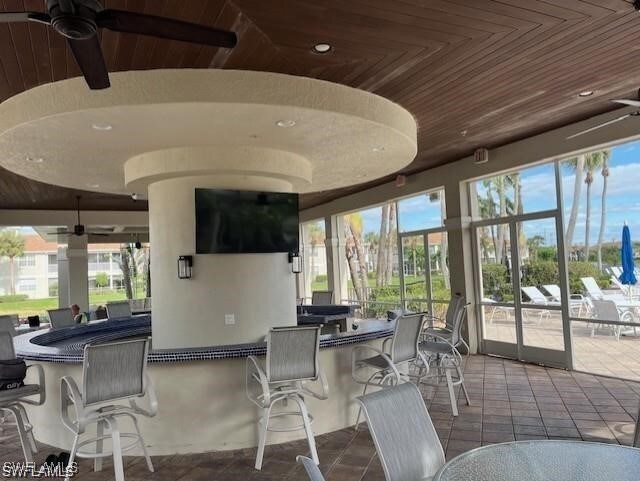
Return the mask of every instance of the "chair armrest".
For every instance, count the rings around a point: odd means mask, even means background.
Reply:
[[[257,358],[254,356],[247,356],[246,375],[246,392],[248,399],[259,407],[262,408],[269,406],[270,402],[270,393],[268,381],[266,375],[260,365]]]
[[[80,392],[74,379],[68,375],[61,378],[61,418],[64,425],[74,433],[80,434],[84,433],[88,419],[85,412],[84,405]],[[69,416],[69,407],[74,406],[75,416],[75,420]]]
[[[20,401],[27,404],[36,405],[42,405],[46,400],[46,392],[45,377],[43,369],[40,364],[31,364],[27,366],[27,373],[30,369],[34,369],[37,372],[39,389],[38,396],[39,394],[38,400],[36,401],[29,399],[23,399]]]
[[[358,346],[355,346],[352,351],[352,377],[355,382],[361,384],[367,384],[369,380],[364,381],[357,378],[355,374],[358,368],[357,364],[359,359],[356,359],[356,354],[361,351],[369,350],[374,352],[379,355],[384,359],[386,363],[388,368],[393,372],[396,378],[396,383],[400,383],[401,376],[398,370],[387,353],[380,349],[367,345],[362,345]]]
[[[321,392],[317,392],[313,390],[306,387],[306,382],[302,382],[300,386],[303,392],[315,398],[320,400],[324,400],[328,399],[329,389],[328,382],[323,370],[319,368],[319,372],[317,380],[313,382],[319,384],[321,388]]]
[[[134,399],[130,400],[130,405],[133,410],[136,414],[140,414],[149,417],[153,417],[157,414],[158,408],[158,402],[156,393],[153,385],[147,373],[145,371],[144,382],[144,392],[148,399],[148,409],[144,409],[139,406]]]

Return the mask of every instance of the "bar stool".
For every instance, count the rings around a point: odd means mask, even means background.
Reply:
[[[311,427],[312,417],[308,412],[305,402],[305,395],[323,400],[328,398],[328,386],[326,378],[319,366],[318,358],[319,354],[320,327],[312,326],[296,327],[272,328],[267,335],[267,351],[264,369],[254,355],[247,358],[246,389],[248,399],[261,409],[261,416],[258,423],[259,439],[255,465],[255,469],[261,469],[268,431],[283,432],[305,430],[313,462],[319,463],[314,437]],[[302,418],[302,424],[290,427],[269,427],[269,419],[290,416]],[[273,406],[281,402],[285,407],[291,400],[299,409],[272,413]],[[315,392],[307,387],[306,383],[318,381],[322,392]]]
[[[106,307],[107,315],[108,319],[119,318],[132,317],[132,310],[130,302],[131,301],[125,300],[121,301],[117,301],[107,302]]]
[[[41,405],[45,402],[45,381],[43,367],[37,364],[31,364],[27,366],[27,371],[33,369],[37,372],[38,380],[37,384],[27,384],[18,388],[0,391],[0,442],[19,436],[25,460],[28,463],[33,462],[33,454],[38,452],[33,433],[33,428],[28,419],[24,404]],[[0,360],[15,359],[15,353],[12,332],[6,331],[0,331]],[[6,427],[16,427],[17,433],[5,434]],[[6,415],[12,415],[15,421],[9,422]],[[32,399],[37,396],[37,400]]]
[[[94,471],[100,471],[102,467],[102,457],[113,456],[114,469],[116,481],[124,481],[124,473],[122,453],[139,446],[143,451],[149,471],[153,473],[154,469],[138,426],[137,416],[154,417],[157,412],[157,401],[155,392],[146,371],[149,339],[137,339],[135,340],[84,346],[82,394],[73,378],[69,376],[61,377],[61,416],[63,424],[75,435],[70,454],[69,465],[73,463],[75,458],[94,458]],[[131,419],[136,433],[121,433],[117,420],[123,417]],[[84,434],[88,425],[97,424],[97,436],[80,442],[80,437]],[[103,441],[110,437],[112,441],[112,452],[103,452]],[[148,396],[148,409],[140,408],[135,400]],[[89,444],[96,444],[96,450],[83,451],[79,449]],[[129,445],[122,447],[122,438],[134,440]],[[74,414],[73,418],[69,413],[71,407]],[[128,401],[128,405],[116,402]],[[110,433],[104,434],[105,427]]]

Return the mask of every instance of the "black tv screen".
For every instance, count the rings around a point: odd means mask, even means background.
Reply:
[[[259,253],[292,252],[298,250],[299,238],[298,195],[287,193],[259,192],[229,190],[195,189],[196,223],[196,254],[215,253]]]

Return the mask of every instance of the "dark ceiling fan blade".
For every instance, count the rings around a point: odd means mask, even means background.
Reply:
[[[69,45],[89,87],[94,90],[103,89],[110,87],[110,83],[107,69],[100,44],[97,36],[93,36],[92,38],[84,40],[67,39]]]
[[[233,48],[237,42],[236,34],[232,32],[173,19],[137,13],[118,10],[103,10],[96,15],[96,24],[100,27],[116,31],[140,34],[194,43],[227,48]]]
[[[40,23],[49,24],[51,23],[51,18],[48,14],[39,12],[4,12],[0,14],[0,23],[27,22],[31,21]]]

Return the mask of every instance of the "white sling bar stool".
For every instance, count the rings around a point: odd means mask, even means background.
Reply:
[[[18,388],[0,391],[0,442],[19,437],[26,463],[33,462],[33,454],[38,452],[33,433],[33,428],[28,419],[24,404],[41,405],[45,402],[45,385],[44,372],[41,366],[37,364],[31,364],[27,366],[27,370],[33,369],[37,371],[38,380],[37,384],[27,384]],[[0,360],[15,359],[15,352],[13,342],[13,335],[11,331],[5,330],[0,332]],[[6,427],[16,428],[16,432],[5,434]],[[10,421],[7,415],[12,415],[14,422]],[[32,396],[38,396],[35,400]]]
[[[268,431],[279,432],[295,431],[305,429],[313,462],[319,463],[314,437],[311,427],[312,418],[309,414],[304,400],[305,396],[311,396],[317,399],[328,399],[328,383],[318,363],[319,351],[320,327],[312,326],[303,327],[288,327],[271,329],[267,336],[267,350],[265,367],[263,368],[255,356],[248,356],[247,361],[246,390],[249,400],[261,409],[261,416],[258,424],[259,440],[255,465],[256,470],[261,470]],[[280,427],[269,426],[269,419],[289,416],[301,417],[302,425]],[[298,411],[272,412],[274,405],[281,402],[285,407],[290,400],[297,405]],[[305,384],[310,381],[318,381],[322,387],[320,393],[310,390]]]
[[[63,424],[75,435],[70,455],[69,466],[76,458],[95,458],[94,471],[101,471],[103,457],[113,456],[114,469],[116,481],[124,481],[124,473],[122,453],[139,446],[143,451],[149,471],[154,472],[153,466],[138,426],[137,415],[152,417],[157,414],[157,399],[151,383],[146,372],[149,339],[134,340],[85,346],[84,352],[82,394],[73,378],[69,376],[61,377],[61,415]],[[123,417],[131,419],[135,428],[136,433],[121,433],[117,420]],[[97,424],[97,436],[80,441],[81,436],[85,434],[88,424]],[[148,396],[149,409],[144,409],[138,406],[135,400],[144,396]],[[112,452],[103,452],[103,441],[110,437],[112,441]],[[95,443],[96,450],[80,451],[81,447]],[[122,447],[122,438],[134,440],[129,445]],[[73,416],[68,413],[72,407]],[[103,433],[106,427],[109,434]],[[121,403],[128,400],[128,404]]]

